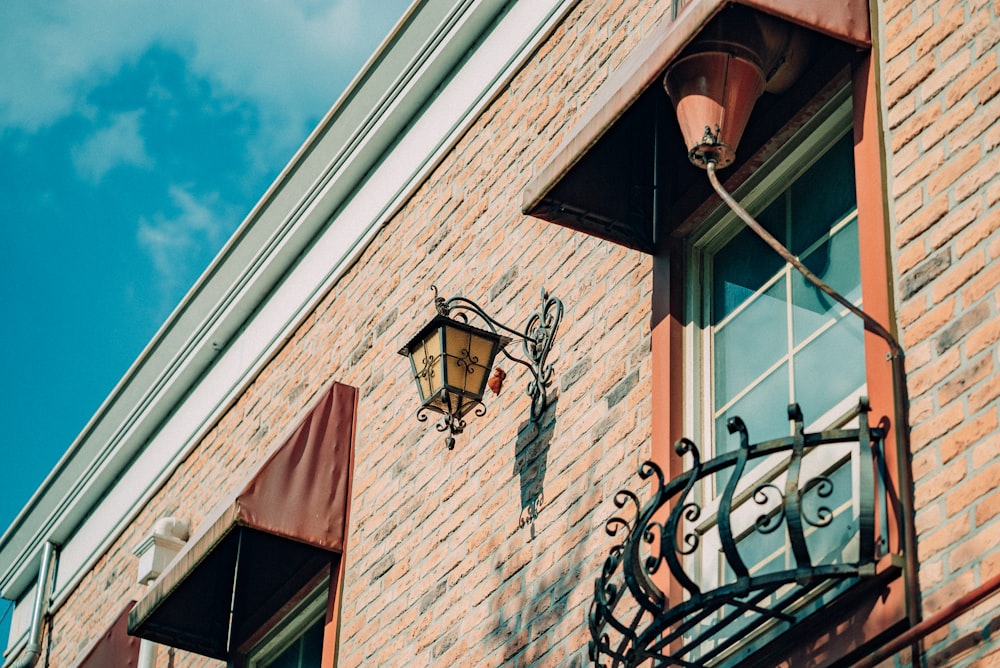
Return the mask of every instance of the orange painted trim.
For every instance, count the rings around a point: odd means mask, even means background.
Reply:
[[[673,444],[682,436],[684,399],[683,364],[683,256],[680,250],[672,249],[653,258],[652,317],[652,436],[651,459],[662,468],[668,479],[682,472],[680,459],[674,451]]]
[[[683,435],[684,383],[683,311],[684,261],[683,250],[677,245],[653,257],[652,322],[652,433],[651,460],[661,468],[668,480],[683,473],[683,462],[672,446]],[[682,601],[684,592],[679,583],[669,577],[666,569],[661,569],[654,577],[656,584],[667,594],[668,600]]]
[[[333,668],[337,665],[340,640],[340,626],[350,529],[350,514],[352,502],[353,476],[355,468],[355,443],[357,435],[357,421],[358,391],[354,392],[354,423],[352,428],[346,494],[347,498],[344,511],[344,524],[343,551],[337,559],[336,569],[332,568],[324,628],[321,664],[322,668]]]
[[[887,240],[887,227],[883,189],[882,153],[875,85],[875,74],[872,59],[869,54],[856,66],[853,78],[855,159],[856,183],[859,224],[859,239],[862,291],[864,310],[891,332],[895,330]],[[896,449],[889,445],[895,443],[893,406],[894,388],[888,344],[875,334],[865,331],[866,374],[871,408],[870,423],[877,424],[884,418],[883,426],[888,426],[885,453],[890,478],[898,490]],[[899,554],[901,546],[897,513],[889,512],[889,538],[890,552]]]
[[[331,576],[325,620],[321,661],[321,665],[325,668],[331,668],[336,665],[339,645],[340,619],[344,587],[344,581],[346,560],[343,555],[339,555],[335,569],[331,569]]]

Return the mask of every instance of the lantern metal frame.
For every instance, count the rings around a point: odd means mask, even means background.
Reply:
[[[423,339],[431,328],[442,325],[463,329],[482,336],[495,339],[493,354],[484,367],[488,375],[497,355],[501,353],[509,360],[527,368],[532,374],[525,391],[531,399],[530,415],[533,422],[540,421],[548,405],[547,388],[551,385],[554,373],[553,366],[547,359],[564,310],[563,302],[542,289],[540,306],[528,319],[523,329],[519,331],[500,322],[486,313],[484,309],[473,300],[459,296],[446,299],[439,296],[437,286],[431,285],[436,316],[398,352],[409,358],[415,379],[419,385],[421,377],[436,360],[423,360],[421,367],[413,357],[414,344]],[[477,416],[485,416],[486,408],[482,401],[482,391],[477,394],[455,390],[447,385],[426,397],[417,412],[418,421],[424,422],[429,419],[428,412],[440,413],[442,417],[434,427],[440,432],[448,432],[446,443],[448,449],[454,449],[455,435],[462,433],[467,425],[465,416],[472,412]],[[506,349],[514,339],[520,340],[526,360],[514,355]],[[486,329],[473,326],[468,322],[471,314],[484,322]],[[461,363],[482,366],[477,359],[470,358]],[[466,358],[471,354],[463,349],[460,359]],[[442,355],[446,353],[442,342]]]

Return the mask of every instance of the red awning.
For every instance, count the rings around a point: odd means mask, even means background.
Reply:
[[[326,574],[343,550],[347,527],[357,389],[335,382],[291,434],[197,537],[193,538],[130,613],[128,628],[130,634],[218,659],[227,660],[249,638],[306,588]]]
[[[79,662],[75,664],[75,668],[137,668],[140,642],[138,638],[130,636],[127,631],[128,615],[135,602],[130,601],[107,629],[85,652]]]
[[[691,190],[693,180],[701,187],[704,176],[695,177],[686,163],[686,153],[660,82],[666,68],[696,36],[731,0],[688,0],[673,21],[660,22],[597,90],[551,159],[538,170],[523,192],[522,211],[529,215],[560,224],[650,253],[656,245],[656,231],[650,227],[655,208],[666,211]],[[868,0],[735,0],[735,4],[742,4],[802,26],[845,47],[845,52],[871,46]],[[678,170],[670,159],[676,152],[684,166]],[[652,174],[656,162],[659,175]]]

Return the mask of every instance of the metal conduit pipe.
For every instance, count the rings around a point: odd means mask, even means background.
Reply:
[[[915,532],[912,503],[913,481],[909,458],[909,446],[908,433],[909,428],[908,403],[903,349],[891,332],[871,316],[851,303],[813,273],[730,195],[720,183],[716,174],[717,163],[710,160],[705,166],[710,183],[716,192],[737,216],[774,251],[797,270],[811,283],[862,320],[867,328],[886,342],[890,349],[889,359],[893,378],[893,416],[897,450],[899,486],[903,493],[899,494],[900,511],[902,515],[902,533],[906,606],[911,626],[916,625],[920,618],[917,576],[918,569]]]
[[[29,630],[29,639],[22,655],[10,668],[32,668],[36,663],[42,652],[42,639],[44,618],[48,614],[56,554],[56,548],[53,543],[47,541],[43,546]]]
[[[854,664],[853,668],[872,668],[882,661],[892,656],[910,644],[915,643],[939,628],[943,626],[967,611],[983,600],[1000,591],[1000,575],[995,575],[989,580],[970,592],[957,599],[948,606],[929,618],[918,624],[886,644],[872,654]]]
[[[716,162],[710,161],[707,165],[707,173],[712,186],[723,200],[745,224],[787,262],[797,269],[808,281],[861,319],[869,329],[887,342],[890,346],[892,357],[902,357],[903,352],[902,348],[893,335],[875,319],[857,307],[809,270],[804,264],[773,236],[723,188],[716,174]]]

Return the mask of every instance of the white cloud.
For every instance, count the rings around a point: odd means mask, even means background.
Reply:
[[[118,166],[129,165],[137,167],[148,168],[152,166],[152,161],[148,153],[140,128],[140,123],[143,111],[137,110],[112,116],[110,124],[95,133],[71,150],[72,159],[77,172],[81,177],[94,183],[99,183],[110,170]]]
[[[88,93],[154,46],[184,54],[192,73],[209,79],[219,97],[233,96],[258,104],[270,131],[301,135],[301,125],[319,109],[327,108],[408,4],[408,0],[333,0],[329,2],[252,0],[175,0],[171,1],[69,0],[3,0],[0,4],[0,71],[4,72],[4,85],[0,87],[0,129],[16,128],[32,132],[70,115],[86,112]]]
[[[187,187],[174,185],[169,188],[169,197],[176,210],[176,215],[169,216],[159,212],[150,219],[143,217],[139,222],[137,237],[140,248],[148,254],[155,269],[159,294],[161,316],[165,316],[177,303],[190,283],[192,273],[196,274],[202,270],[221,243],[235,227],[238,220],[236,213],[221,205],[219,196],[215,192],[199,200]]]

